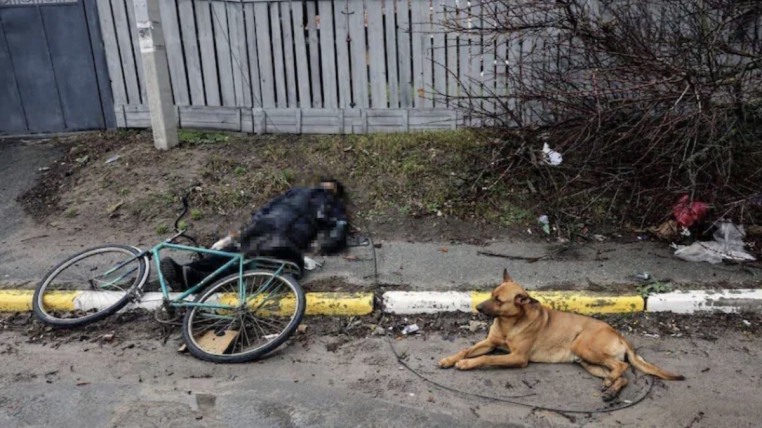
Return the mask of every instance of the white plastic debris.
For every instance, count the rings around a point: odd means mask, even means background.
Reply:
[[[547,215],[541,215],[538,219],[538,221],[542,224],[542,228],[545,233],[549,235],[550,234],[550,230],[549,219]]]
[[[548,143],[544,143],[543,148],[543,155],[545,163],[546,163],[552,166],[557,166],[561,164],[563,160],[562,155],[558,152],[554,150],[550,149]]]
[[[418,328],[417,324],[412,324],[407,326],[402,330],[403,335],[409,335],[419,331],[419,326]]]
[[[309,257],[305,256],[304,259],[304,269],[310,271],[314,270],[317,268],[318,264],[315,260]]]
[[[112,163],[119,159],[120,157],[120,155],[117,155],[112,157],[108,159],[107,159],[105,163],[108,164]]]
[[[706,262],[714,264],[720,263],[724,260],[743,261],[754,261],[757,259],[745,250],[743,240],[746,234],[744,230],[743,226],[737,226],[730,222],[722,222],[713,235],[714,241],[699,242],[695,242],[689,246],[676,246],[675,256],[687,261],[696,262]]]

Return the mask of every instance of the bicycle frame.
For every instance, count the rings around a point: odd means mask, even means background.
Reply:
[[[222,309],[233,310],[246,305],[252,300],[269,289],[275,277],[283,273],[289,262],[261,257],[248,259],[242,254],[175,244],[171,242],[184,234],[179,231],[176,235],[155,246],[149,250],[145,250],[129,259],[103,273],[101,276],[105,277],[119,270],[133,261],[149,255],[154,259],[160,284],[164,302],[174,307],[201,307],[213,309]],[[164,249],[172,249],[182,251],[193,252],[230,258],[229,261],[201,281],[174,298],[170,298],[169,289],[161,270],[160,251]],[[239,293],[238,298],[239,306],[189,302],[184,300],[189,296],[201,290],[220,274],[238,263],[239,281]],[[273,276],[252,295],[247,295],[243,275],[245,267],[250,268],[253,263],[256,268],[260,261],[266,261],[271,265],[277,265],[277,269],[273,270]],[[135,269],[123,274],[116,279],[102,286],[106,288],[119,281]]]

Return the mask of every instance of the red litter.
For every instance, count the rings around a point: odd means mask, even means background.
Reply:
[[[684,228],[688,228],[705,216],[708,210],[707,204],[703,202],[693,201],[689,201],[689,195],[684,195],[673,208],[673,213],[678,224]]]

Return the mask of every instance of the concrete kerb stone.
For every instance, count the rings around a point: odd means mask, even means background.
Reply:
[[[638,295],[617,295],[579,291],[530,291],[531,295],[545,306],[558,310],[580,313],[584,315],[647,312],[669,312],[687,314],[718,311],[727,313],[749,311],[762,313],[762,289],[737,289],[733,290],[700,290],[653,294],[646,299]],[[402,291],[387,291],[382,294],[379,299],[386,313],[405,315],[430,314],[454,312],[475,313],[476,305],[490,298],[490,292],[424,291],[420,292]],[[372,313],[374,309],[374,294],[370,292],[354,293],[307,293],[306,315],[344,316],[360,316]],[[81,292],[71,292],[46,297],[46,303],[61,310],[73,310],[79,301],[88,301],[95,305],[108,306],[118,297],[98,293],[98,299],[88,299],[83,297]],[[27,312],[32,310],[33,290],[0,290],[0,312]],[[162,293],[146,293],[139,303],[131,303],[126,309],[155,309],[161,304]]]

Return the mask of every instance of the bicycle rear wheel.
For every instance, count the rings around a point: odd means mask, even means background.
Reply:
[[[149,271],[146,257],[135,258],[141,253],[137,248],[119,245],[108,245],[94,248],[83,251],[58,264],[40,282],[33,296],[33,309],[36,316],[44,322],[59,327],[76,327],[86,325],[105,318],[123,308],[129,301],[135,289],[146,281]]]
[[[219,363],[240,363],[253,361],[273,351],[285,342],[294,332],[302,320],[306,309],[306,298],[300,285],[289,275],[275,275],[272,271],[253,270],[244,272],[243,277],[247,300],[245,305],[240,300],[239,275],[232,275],[222,279],[206,289],[195,299],[194,303],[208,305],[188,307],[185,315],[182,332],[186,344],[190,352],[199,359]]]

